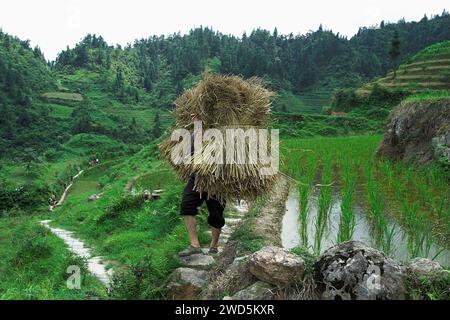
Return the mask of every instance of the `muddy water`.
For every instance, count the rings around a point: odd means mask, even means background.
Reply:
[[[302,245],[307,247],[313,252],[316,230],[316,226],[315,222],[318,214],[318,202],[317,195],[313,194],[309,200],[309,213],[307,221],[307,232],[308,244],[302,244],[300,233],[299,208],[299,196],[296,190],[291,188],[286,204],[286,211],[283,217],[281,235],[283,247],[290,249]],[[320,251],[321,253],[330,247],[336,245],[338,236],[341,208],[341,200],[338,196],[334,195],[328,218],[327,228],[321,241]],[[377,248],[378,246],[371,231],[370,222],[366,217],[364,208],[360,206],[355,206],[355,227],[352,239],[360,241],[370,246]],[[389,229],[395,224],[395,229],[394,238],[392,242],[393,249],[390,255],[396,259],[404,262],[410,259],[408,248],[408,235],[401,226],[394,221],[390,221]],[[428,256],[431,260],[437,253],[442,252],[434,260],[439,262],[444,265],[450,265],[450,250],[446,250],[434,243],[431,247]]]

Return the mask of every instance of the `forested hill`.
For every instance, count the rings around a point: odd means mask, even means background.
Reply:
[[[131,85],[143,87],[150,92],[161,77],[161,71],[174,86],[177,93],[182,90],[184,81],[190,76],[199,74],[208,60],[214,58],[219,72],[238,74],[248,77],[256,75],[269,77],[276,85],[293,89],[298,92],[313,86],[323,85],[344,86],[384,74],[392,66],[388,53],[394,31],[398,31],[401,45],[401,55],[397,61],[397,65],[405,61],[410,55],[431,44],[450,38],[450,16],[445,10],[442,14],[429,19],[425,17],[418,22],[406,22],[402,20],[396,23],[387,23],[381,22],[379,26],[371,28],[361,28],[355,36],[349,39],[322,28],[304,35],[280,35],[275,28],[273,32],[259,29],[239,38],[231,35],[225,35],[207,28],[197,28],[185,35],[175,34],[169,37],[155,36],[137,41],[123,49],[108,46],[101,37],[88,36],[73,49],[67,49],[58,56],[55,64],[56,68],[72,67],[72,68],[101,66],[114,67],[113,60],[119,57],[129,67],[128,71],[133,74]],[[92,48],[98,49],[93,53]]]
[[[39,48],[31,48],[28,41],[23,41],[15,37],[6,34],[0,31],[0,149],[2,156],[5,149],[12,147],[16,147],[22,149],[26,148],[31,134],[33,135],[33,139],[40,140],[44,143],[54,132],[55,124],[48,120],[44,109],[36,108],[36,102],[39,98],[40,93],[55,88],[55,82],[52,73],[43,56]]]
[[[200,78],[201,73],[209,70],[226,74],[239,74],[245,77],[262,76],[279,94],[274,103],[274,111],[294,113],[306,112],[317,113],[329,102],[333,90],[340,87],[359,86],[375,76],[384,75],[392,66],[388,53],[395,30],[399,35],[401,54],[396,61],[397,65],[428,45],[450,38],[450,15],[445,11],[440,15],[414,22],[381,23],[377,27],[361,29],[351,40],[321,27],[304,35],[282,35],[277,32],[258,29],[239,37],[228,35],[202,27],[194,29],[185,35],[157,36],[139,40],[124,47],[110,45],[100,36],[88,35],[73,48],[68,48],[60,53],[55,61],[47,64],[39,48],[31,48],[28,42],[0,32],[0,149],[2,156],[26,161],[28,153],[33,158],[48,150],[53,154],[64,153],[78,135],[92,135],[112,145],[140,146],[159,136],[170,121],[169,111],[176,96]]]

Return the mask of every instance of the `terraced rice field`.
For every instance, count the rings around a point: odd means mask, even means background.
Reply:
[[[385,77],[368,84],[359,90],[360,94],[368,93],[375,84],[377,84],[382,87],[391,88],[405,88],[414,91],[420,91],[425,89],[430,90],[441,90],[443,89],[450,90],[450,41],[445,41],[427,48],[420,52],[406,63],[400,66],[396,72],[396,76],[394,78],[394,72],[390,71]]]
[[[382,136],[356,136],[351,137],[316,138],[308,139],[291,139],[282,142],[283,170],[291,178],[293,187],[288,204],[295,205],[297,214],[293,222],[298,224],[296,240],[291,241],[291,246],[301,245],[318,254],[330,246],[351,239],[360,240],[402,260],[420,256],[436,259],[445,265],[450,265],[450,205],[448,179],[448,173],[435,165],[419,169],[401,162],[392,162],[376,158],[375,152]]]

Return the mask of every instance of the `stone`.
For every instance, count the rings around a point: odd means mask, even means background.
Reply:
[[[248,287],[237,292],[228,299],[231,300],[274,300],[274,294],[275,288],[271,285],[265,282],[257,281]]]
[[[282,248],[273,246],[267,246],[252,254],[249,259],[249,271],[256,277],[262,281],[282,287],[288,287],[302,281],[305,270],[305,264],[302,258],[293,254]]]
[[[320,298],[328,300],[372,300],[376,299],[393,300],[404,299],[405,293],[405,268],[390,258],[380,251],[369,247],[358,241],[348,241],[333,247],[325,251],[319,258],[314,267],[314,276]]]
[[[180,260],[183,267],[202,269],[209,269],[215,264],[215,260],[211,255],[201,254],[194,254],[184,257],[180,257]]]
[[[439,263],[425,258],[416,258],[412,260],[408,266],[408,271],[417,275],[420,276],[434,275],[442,272],[444,270],[443,269]]]
[[[89,202],[93,202],[99,199],[100,197],[99,195],[95,194],[93,195],[92,195],[89,197],[88,197],[87,201]]]
[[[236,257],[231,264],[226,269],[221,272],[213,279],[208,284],[202,295],[202,299],[209,300],[214,300],[220,298],[225,291],[231,295],[237,292],[248,287],[258,280],[248,271],[249,256]]]
[[[168,294],[170,299],[179,300],[196,300],[203,287],[206,284],[207,272],[203,270],[194,269],[190,268],[180,267],[175,270],[172,274],[167,285]]]

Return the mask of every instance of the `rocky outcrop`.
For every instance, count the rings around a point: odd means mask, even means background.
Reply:
[[[404,101],[391,112],[385,134],[384,138],[378,150],[378,155],[393,159],[399,159],[407,161],[412,161],[420,163],[424,163],[434,159],[450,161],[450,99],[418,102],[412,102]]]
[[[291,253],[279,247],[267,246],[251,255],[249,259],[249,270],[254,276],[263,281],[281,287],[286,287],[301,281],[303,277],[305,269],[305,264],[302,258]]]
[[[354,241],[349,241],[336,246],[329,249],[322,254],[315,265],[315,280],[317,284],[320,298],[336,300],[338,299],[347,300],[353,299],[360,300],[388,299],[391,300],[403,299],[405,294],[405,271],[403,267],[380,251],[369,247],[360,242]]]

